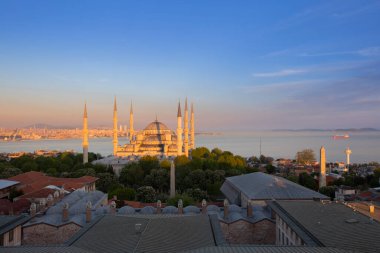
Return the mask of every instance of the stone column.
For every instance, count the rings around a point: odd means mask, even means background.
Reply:
[[[170,176],[170,198],[174,198],[176,193],[175,184],[175,168],[174,161],[171,161]]]
[[[326,185],[326,152],[324,147],[322,146],[320,150],[320,173],[319,184],[319,188],[327,186]]]

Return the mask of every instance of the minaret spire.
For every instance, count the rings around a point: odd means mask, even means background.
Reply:
[[[180,102],[178,104],[177,122],[177,156],[181,156],[182,154],[182,145],[183,147],[182,138],[182,132],[183,134],[182,125],[181,127],[182,123],[181,109]]]
[[[319,188],[327,186],[326,185],[326,152],[324,147],[322,146],[320,150],[320,175],[319,184]]]
[[[113,155],[115,156],[117,155],[118,137],[117,118],[117,106],[116,97],[115,95],[114,102],[113,120]]]
[[[191,107],[190,122],[190,148],[193,149],[195,148],[195,137],[194,120],[194,114],[193,103],[191,103]]]
[[[129,139],[132,140],[134,135],[134,123],[133,108],[132,102],[131,100],[130,110],[129,125],[130,123],[129,129],[130,127],[129,134]]]
[[[188,106],[187,99],[186,97],[185,103],[185,107],[184,124],[184,148],[185,156],[188,157],[189,151],[189,131],[188,124],[189,126],[188,117]]]
[[[83,118],[83,144],[82,142],[83,150],[83,164],[88,163],[88,144],[89,146],[88,139],[88,126],[87,109],[86,102],[85,102]]]

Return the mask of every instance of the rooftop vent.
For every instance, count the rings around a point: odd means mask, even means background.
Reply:
[[[358,223],[359,221],[355,219],[348,219],[346,220],[345,221],[345,222],[351,224]]]
[[[142,232],[141,230],[142,226],[142,224],[140,223],[136,223],[135,226],[135,232],[138,234]]]

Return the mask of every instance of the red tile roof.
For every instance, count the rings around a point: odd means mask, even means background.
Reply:
[[[59,187],[63,187],[68,190],[75,190],[83,187],[98,180],[98,178],[90,176],[85,176],[78,178],[60,178],[48,176],[41,172],[31,171],[12,177],[8,179],[11,180],[20,181],[20,187],[24,193],[24,194],[28,194],[39,190],[49,185],[54,185]]]
[[[26,194],[23,195],[18,198],[21,199],[25,199],[42,198],[46,198],[50,195],[49,194],[53,195],[56,190],[47,188],[42,188],[42,189]]]

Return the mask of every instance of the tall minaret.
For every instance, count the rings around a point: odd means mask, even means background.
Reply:
[[[190,125],[190,148],[193,149],[195,148],[195,134],[194,130],[195,132],[194,125],[194,116],[193,103],[191,104],[191,108]]]
[[[188,157],[189,149],[189,138],[188,117],[188,112],[187,99],[186,97],[185,103],[185,107],[184,124],[184,148],[185,156]]]
[[[346,166],[348,170],[348,166],[350,165],[350,156],[352,152],[348,146],[345,151],[346,157]]]
[[[87,113],[86,102],[84,107],[83,124],[83,144],[82,142],[83,150],[83,164],[88,163],[88,144],[89,146],[88,139],[88,120]]]
[[[173,161],[171,161],[170,174],[170,198],[174,198],[175,196],[175,191],[176,193],[175,186],[175,166]]]
[[[116,156],[117,152],[118,140],[118,136],[117,119],[117,110],[116,97],[115,95],[114,102],[113,120],[113,155]]]
[[[320,175],[319,184],[319,188],[326,186],[326,152],[324,147],[322,146],[320,150]]]
[[[130,124],[129,129],[130,127],[129,132],[129,137],[131,141],[133,139],[134,131],[134,125],[133,127],[134,123],[133,108],[133,106],[131,101],[130,111],[129,124]]]
[[[178,105],[177,122],[177,156],[181,156],[182,154],[182,148],[183,144],[182,139],[182,133],[183,133],[181,125],[182,125],[182,119],[181,112],[180,101]]]

